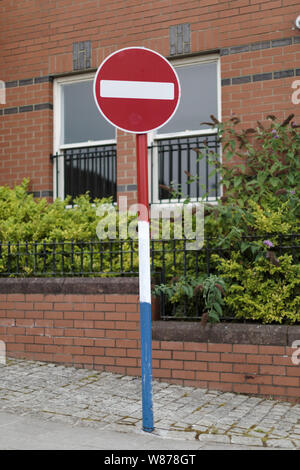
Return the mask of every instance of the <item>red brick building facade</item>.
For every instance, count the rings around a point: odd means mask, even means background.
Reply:
[[[149,144],[152,148],[149,160],[152,202],[168,198],[159,188],[159,184],[169,184],[172,180],[184,186],[183,170],[198,171],[189,148],[208,130],[200,123],[208,120],[211,113],[225,119],[234,113],[242,119],[243,125],[248,126],[264,120],[267,114],[272,113],[282,119],[294,112],[296,122],[300,115],[300,106],[292,102],[293,83],[300,80],[300,30],[295,27],[295,20],[300,13],[298,0],[236,0],[228,1],[206,0],[158,0],[150,2],[134,0],[115,1],[82,0],[1,0],[0,5],[0,80],[5,86],[6,97],[0,102],[0,185],[18,183],[26,177],[30,178],[30,190],[37,196],[53,197],[79,193],[92,188],[91,195],[129,195],[129,201],[135,201],[136,194],[135,139],[133,135],[115,130],[96,114],[90,91],[95,71],[105,57],[116,50],[130,46],[141,46],[153,49],[169,59],[176,68],[181,79],[183,100],[177,116],[168,126],[149,136]],[[211,197],[218,197],[216,182],[210,182],[204,174]],[[199,196],[199,188],[191,188],[192,196]],[[165,148],[172,146],[173,153],[165,153]],[[212,147],[215,143],[213,134],[209,137]],[[62,157],[49,158],[56,154]]]

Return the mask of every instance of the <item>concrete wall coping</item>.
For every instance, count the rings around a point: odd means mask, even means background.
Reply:
[[[96,277],[91,278],[83,277],[73,277],[71,278],[6,278],[0,279],[0,293],[7,293],[5,294],[15,293],[34,294],[34,293],[57,294],[138,294],[138,277],[110,277],[106,278]]]
[[[291,346],[294,340],[300,340],[300,325],[275,325],[277,324],[268,325],[248,323],[227,323],[223,322],[215,324],[211,324],[207,323],[205,327],[199,322],[171,321],[157,321],[152,323],[152,332],[154,340],[163,341],[179,341],[211,343],[249,344],[260,345]]]

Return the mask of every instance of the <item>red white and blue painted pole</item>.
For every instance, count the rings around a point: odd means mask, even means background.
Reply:
[[[138,219],[139,264],[139,285],[140,307],[141,352],[142,397],[142,408],[143,430],[150,433],[154,430],[153,413],[152,384],[152,338],[151,315],[151,286],[150,253],[149,205],[148,186],[148,171],[147,148],[147,134],[136,134],[136,141],[137,167],[137,181],[139,212]]]

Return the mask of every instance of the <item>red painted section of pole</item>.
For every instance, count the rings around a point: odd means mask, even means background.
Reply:
[[[138,199],[138,203],[144,206],[144,210],[139,211],[139,221],[149,221],[149,205],[148,182],[148,169],[147,146],[147,134],[137,134],[136,137],[137,166],[137,185]]]

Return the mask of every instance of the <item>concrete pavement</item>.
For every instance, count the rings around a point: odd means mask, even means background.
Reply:
[[[186,387],[153,381],[153,394],[155,430],[152,434],[142,432],[141,378],[125,376],[34,361],[7,359],[6,365],[0,365],[0,449],[126,449],[137,450],[152,449],[163,450],[232,449],[300,449],[300,405],[231,393]]]

